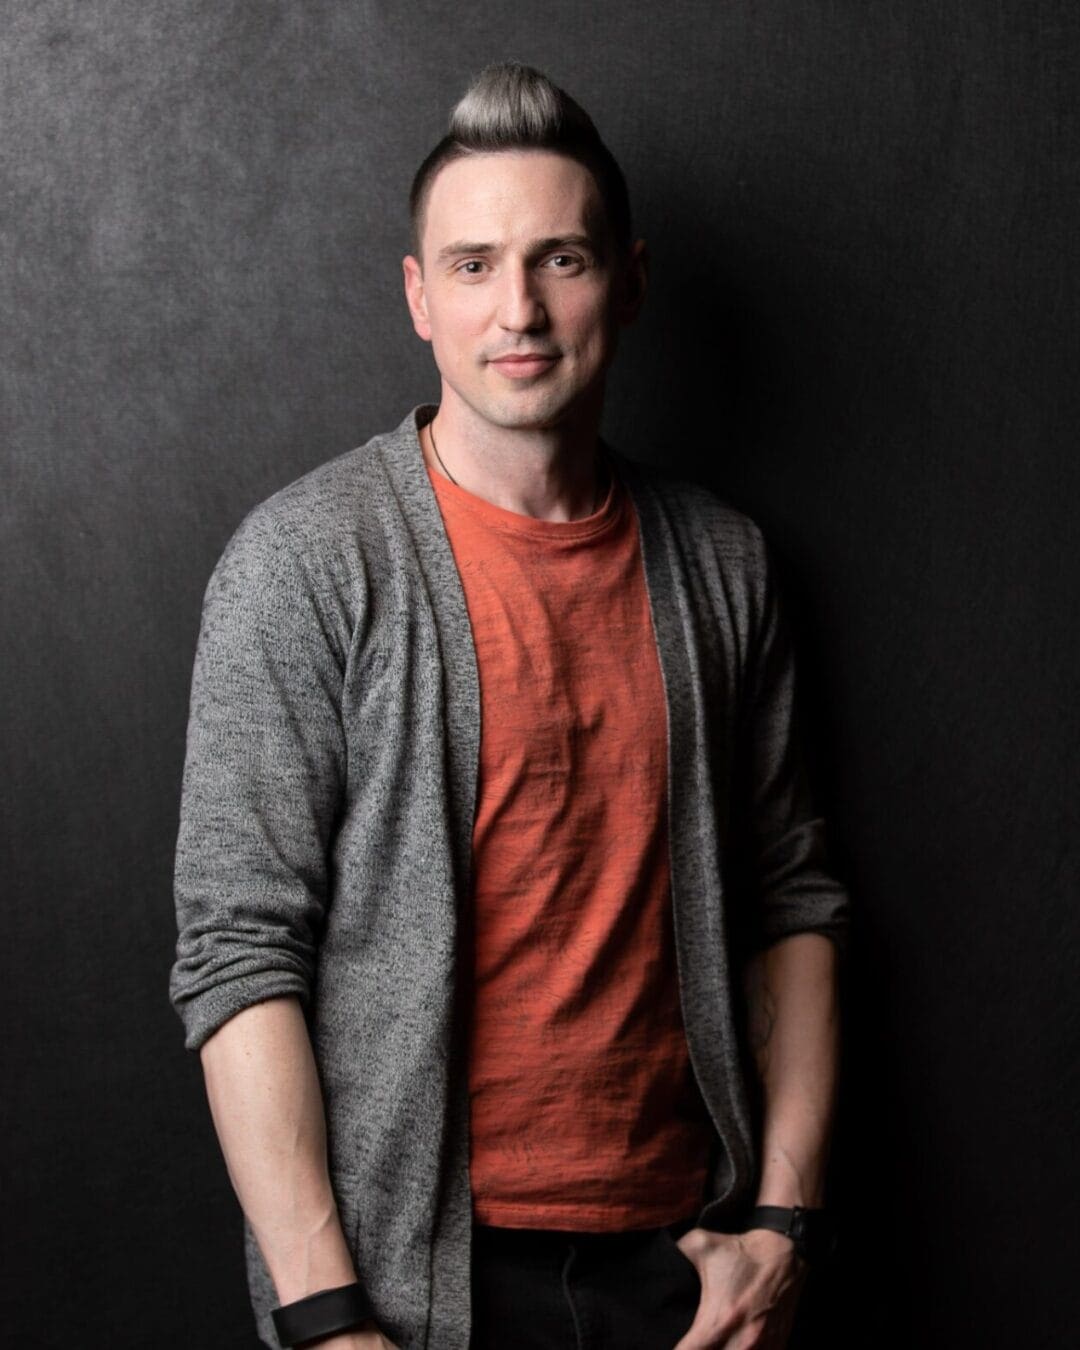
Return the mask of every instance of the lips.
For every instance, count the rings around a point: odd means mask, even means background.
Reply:
[[[556,354],[524,353],[493,360],[491,363],[504,374],[511,377],[520,378],[541,373],[550,368],[558,358]]]

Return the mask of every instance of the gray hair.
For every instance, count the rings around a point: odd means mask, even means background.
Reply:
[[[604,204],[608,225],[619,252],[629,249],[632,233],[629,200],[624,175],[583,107],[536,69],[513,61],[487,66],[473,79],[450,115],[448,132],[423,161],[414,179],[409,199],[413,253],[420,258],[426,204],[435,177],[446,164],[469,155],[523,149],[548,149],[576,160],[592,173]]]
[[[591,128],[591,121],[579,106],[538,71],[517,63],[505,63],[486,67],[472,82],[451,113],[448,135],[463,145],[477,147],[481,145],[502,146],[541,142],[557,133],[561,124],[563,108],[571,109]]]

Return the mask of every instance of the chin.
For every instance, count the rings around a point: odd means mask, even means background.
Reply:
[[[489,420],[508,429],[527,430],[545,430],[559,425],[571,417],[579,402],[580,395],[534,389],[521,391],[517,398],[504,398],[489,406]]]

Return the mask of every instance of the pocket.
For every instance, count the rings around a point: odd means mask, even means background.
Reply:
[[[691,1222],[687,1224],[677,1223],[664,1227],[659,1230],[666,1245],[679,1264],[683,1275],[691,1277],[696,1286],[700,1287],[700,1278],[696,1265],[678,1245],[678,1238],[694,1224]]]

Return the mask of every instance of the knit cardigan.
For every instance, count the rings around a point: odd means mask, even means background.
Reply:
[[[461,584],[420,448],[418,431],[437,409],[420,404],[394,429],[316,469],[254,509],[231,538],[206,591],[193,678],[175,877],[178,940],[168,993],[193,1051],[237,1011],[273,996],[298,995],[311,1037],[325,1103],[330,1176],[345,1235],[379,1326],[401,1350],[467,1350],[470,1334],[469,1102],[462,981],[480,731],[480,703],[474,647]],[[843,949],[850,902],[826,861],[823,822],[812,805],[798,748],[792,651],[766,546],[755,523],[708,491],[633,462],[606,445],[636,509],[668,718],[668,834],[679,991],[691,1062],[717,1135],[701,1219],[735,1224],[753,1201],[759,1168],[760,1102],[747,1044],[740,968],[753,950],[798,931],[824,932]],[[276,1347],[270,1310],[279,1300],[245,1217],[249,1286],[260,1337]]]

